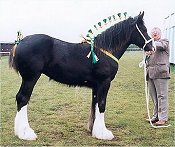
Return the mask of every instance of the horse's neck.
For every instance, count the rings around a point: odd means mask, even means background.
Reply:
[[[127,44],[123,45],[120,49],[115,49],[117,50],[113,52],[113,55],[118,59],[120,59],[126,50],[129,46],[129,44]]]

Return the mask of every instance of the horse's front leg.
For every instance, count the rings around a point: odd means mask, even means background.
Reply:
[[[107,95],[110,85],[110,80],[106,80],[102,82],[98,85],[97,92],[97,103],[95,105],[95,118],[92,130],[92,136],[97,138],[99,139],[112,140],[114,137],[111,131],[108,130],[105,125],[104,115],[106,104],[106,99]]]

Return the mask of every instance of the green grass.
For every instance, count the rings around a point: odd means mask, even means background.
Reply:
[[[15,96],[20,86],[21,78],[12,70],[8,68],[8,57],[2,57],[0,61],[1,65],[1,96],[0,100],[1,104],[1,145],[6,146],[6,145],[13,146],[82,146],[149,146],[174,146],[174,115],[175,110],[174,106],[175,102],[174,91],[174,79],[175,75],[172,71],[169,86],[169,119],[168,123],[172,125],[172,126],[168,128],[154,129],[150,127],[149,123],[145,122],[147,115],[144,91],[143,69],[138,68],[138,65],[142,58],[142,52],[126,52],[124,56],[121,58],[119,71],[116,77],[112,82],[107,99],[107,109],[105,115],[106,126],[112,131],[115,137],[112,141],[100,140],[91,137],[91,135],[87,130],[87,125],[91,101],[91,90],[86,88],[75,88],[60,84],[53,81],[49,81],[49,78],[43,75],[39,80],[36,85],[31,98],[28,109],[29,121],[30,125],[35,131],[38,137],[37,141],[27,141],[21,140],[14,136],[14,118],[16,114]],[[152,102],[150,101],[150,107],[152,107]]]

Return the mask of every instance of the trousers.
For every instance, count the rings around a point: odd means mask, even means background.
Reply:
[[[168,119],[168,80],[170,79],[148,79],[148,82],[149,92],[153,102],[153,118],[156,118],[160,120],[167,121]]]

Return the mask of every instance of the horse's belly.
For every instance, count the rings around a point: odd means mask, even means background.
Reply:
[[[91,84],[92,78],[93,78],[91,74],[91,73],[86,70],[87,71],[83,71],[79,69],[79,70],[74,69],[76,68],[72,68],[72,70],[64,68],[66,69],[62,70],[64,69],[54,68],[51,68],[47,69],[47,71],[43,72],[43,73],[52,79],[58,82],[65,84],[71,85],[88,86],[88,88]]]

